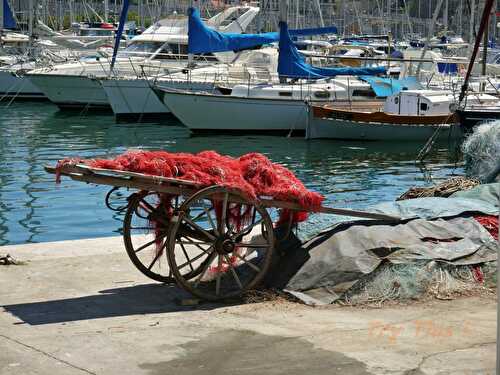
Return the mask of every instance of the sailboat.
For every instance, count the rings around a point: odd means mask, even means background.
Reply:
[[[375,95],[368,84],[354,75],[373,75],[386,73],[386,69],[382,67],[370,68],[318,68],[309,66],[292,42],[286,22],[280,23],[278,68],[279,80],[283,83],[243,84],[235,85],[224,94],[218,94],[175,90],[157,86],[157,93],[164,103],[181,122],[193,132],[224,132],[291,133],[295,135],[303,135],[306,127],[308,101],[346,103],[355,100],[374,100]],[[247,42],[252,36],[247,36]]]
[[[23,77],[21,73],[35,67],[34,62],[19,54],[29,53],[30,43],[30,37],[14,31],[17,27],[17,23],[8,0],[0,0],[0,43],[2,46],[0,60],[0,100],[23,99],[45,99],[44,94],[34,85]]]
[[[456,98],[450,90],[403,90],[396,94],[388,97],[383,105],[378,108],[373,106],[359,106],[340,109],[330,105],[319,105],[311,104],[309,108],[309,116],[307,124],[306,139],[333,139],[371,141],[425,141],[431,138],[445,140],[462,138],[463,134],[458,115],[449,110],[455,106]],[[482,103],[497,103],[498,99],[492,95],[483,94],[479,95],[470,95],[468,99],[470,105]]]
[[[109,109],[109,102],[105,92],[99,80],[114,75],[118,76],[143,75],[151,76],[156,74],[160,71],[180,71],[185,68],[188,61],[187,48],[187,18],[174,15],[157,22],[144,31],[141,35],[134,37],[123,51],[113,55],[112,59],[101,57],[52,66],[34,70],[28,73],[31,81],[45,93],[50,100],[62,109]],[[259,7],[247,6],[231,6],[206,21],[209,25],[222,30],[237,33],[243,33],[259,12]],[[198,63],[213,63],[219,61],[232,60],[235,56],[231,51],[227,53],[200,57]],[[112,60],[114,66],[111,70]],[[126,14],[126,9],[121,13]]]
[[[154,94],[152,89],[153,85],[165,88],[189,91],[203,91],[220,94],[230,91],[233,86],[242,82],[250,82],[254,84],[277,83],[278,79],[276,72],[277,67],[278,53],[276,47],[266,45],[279,41],[279,33],[275,32],[259,34],[244,34],[221,32],[203,22],[197,9],[192,8],[188,10],[188,53],[195,55],[207,55],[223,53],[230,51],[236,52],[234,60],[228,63],[221,63],[213,60],[211,64],[187,64],[181,72],[176,73],[169,71],[156,77],[133,76],[111,77],[100,80],[117,120],[135,120],[146,121],[150,119],[157,119],[170,112],[169,108]],[[290,30],[293,35],[302,35],[314,32],[336,32],[336,28]]]
[[[480,26],[476,39],[474,47],[460,95],[458,108],[456,112],[460,119],[462,126],[466,132],[470,132],[474,126],[482,122],[500,120],[500,102],[494,103],[470,103],[468,99],[471,96],[467,94],[472,71],[482,38],[489,21],[491,11],[495,2],[494,0],[486,0]],[[484,48],[487,48],[485,44]]]

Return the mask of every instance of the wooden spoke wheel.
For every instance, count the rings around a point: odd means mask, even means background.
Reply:
[[[184,201],[172,219],[172,224],[168,238],[167,257],[172,273],[179,285],[201,299],[214,300],[236,297],[258,285],[270,266],[274,245],[273,225],[266,209],[257,202],[253,202],[240,192],[216,186],[201,190]],[[194,278],[187,270],[197,270],[197,274]]]
[[[148,277],[159,282],[170,283],[175,283],[166,258],[166,250],[171,223],[170,219],[179,204],[179,197],[171,197],[153,192],[143,192],[132,194],[125,216],[123,226],[123,235],[126,251],[132,262],[137,268],[141,272]],[[197,272],[191,272],[191,275],[183,275],[187,278],[194,276]]]

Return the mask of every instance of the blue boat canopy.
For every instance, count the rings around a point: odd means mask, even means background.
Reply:
[[[368,68],[325,68],[315,67],[306,63],[304,58],[294,45],[290,37],[287,24],[281,21],[280,26],[279,55],[278,66],[278,74],[283,77],[292,78],[317,79],[342,75],[365,75],[369,76],[386,73],[386,68],[382,67]]]
[[[366,76],[360,76],[359,78],[364,81],[370,84],[375,93],[377,97],[386,97],[392,95],[397,94],[402,91],[407,90],[417,90],[423,88],[419,81],[414,77],[408,77],[404,79],[395,79],[382,77]]]
[[[3,0],[2,11],[0,15],[0,25],[2,28],[9,29],[16,29],[17,25],[16,21],[10,7],[8,0]]]
[[[188,13],[188,53],[197,54],[215,52],[238,51],[249,49],[279,41],[279,32],[272,32],[257,34],[249,34],[223,33],[207,27],[202,20],[198,9],[193,8],[189,8]],[[294,36],[303,36],[336,33],[337,27],[324,27],[322,28],[316,28],[295,30],[291,30],[290,34]]]

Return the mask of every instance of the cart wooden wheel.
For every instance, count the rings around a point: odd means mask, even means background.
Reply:
[[[201,299],[216,300],[240,296],[244,292],[255,287],[262,279],[270,265],[274,247],[273,224],[266,209],[257,202],[253,201],[239,191],[213,186],[199,191],[184,201],[172,219],[172,224],[168,238],[167,257],[172,272],[179,285]],[[195,278],[187,278],[185,268],[200,270]],[[182,247],[183,253],[177,250]]]
[[[132,262],[144,275],[154,280],[166,283],[175,283],[166,258],[166,252],[167,240],[170,229],[170,219],[174,211],[179,204],[179,197],[174,197],[153,192],[143,192],[132,194],[129,200],[129,204],[125,216],[123,226],[123,235],[126,251]],[[193,269],[186,270],[186,278],[195,276],[201,270]]]

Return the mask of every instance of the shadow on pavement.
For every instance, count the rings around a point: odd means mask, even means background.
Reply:
[[[203,303],[193,306],[181,306],[179,301],[186,298],[192,298],[189,294],[179,289],[176,285],[156,284],[148,284],[104,290],[95,295],[37,302],[1,306],[7,311],[20,319],[25,323],[32,325],[38,325],[96,319],[123,316],[127,316],[154,313],[163,313],[196,310],[211,310],[223,306],[219,303]]]

